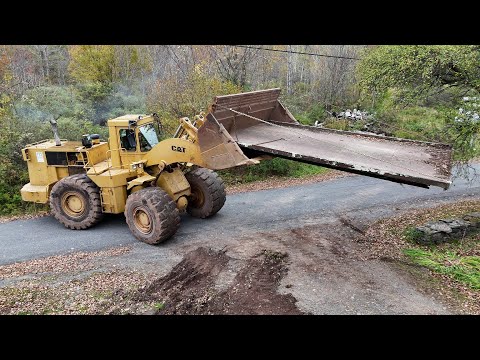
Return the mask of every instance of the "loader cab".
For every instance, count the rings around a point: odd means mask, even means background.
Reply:
[[[122,127],[119,131],[120,147],[126,151],[136,151],[137,146],[136,145],[137,143],[135,131],[134,129],[124,129]]]
[[[153,115],[145,115],[133,114],[119,117],[108,121],[110,140],[110,146],[112,162],[112,166],[127,166],[134,161],[140,161],[145,153],[151,150],[159,141],[158,126],[155,126],[157,122]]]
[[[142,153],[150,151],[159,141],[157,131],[152,123],[147,123],[134,129],[130,128],[121,128],[119,131],[119,136],[121,147],[127,151],[132,152],[140,152]]]

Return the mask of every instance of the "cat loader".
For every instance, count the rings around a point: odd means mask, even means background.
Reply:
[[[157,115],[131,114],[108,120],[109,139],[103,142],[97,134],[84,134],[79,142],[59,139],[56,122],[52,121],[55,139],[27,145],[22,151],[23,159],[27,162],[30,182],[21,189],[22,200],[38,203],[49,203],[53,216],[67,228],[78,230],[90,228],[99,222],[105,213],[124,214],[129,228],[136,238],[149,244],[158,244],[173,236],[180,225],[180,213],[185,212],[197,218],[210,218],[222,208],[226,200],[225,184],[214,170],[257,164],[266,158],[279,157],[422,187],[439,186],[446,189],[450,184],[452,146],[444,144],[408,140],[357,132],[340,131],[301,125],[279,100],[280,89],[271,89],[216,97],[206,113],[197,115],[191,120],[186,117],[179,119],[178,129],[172,137],[164,138],[161,121]]]

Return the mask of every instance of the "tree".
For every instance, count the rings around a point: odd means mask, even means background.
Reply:
[[[67,46],[63,45],[27,45],[26,48],[32,55],[34,59],[36,67],[36,71],[40,76],[44,83],[49,84],[54,84],[65,85],[68,61]]]
[[[71,46],[69,50],[70,58],[69,70],[71,78],[80,83],[100,83],[104,85],[110,85],[115,80],[115,49],[113,45],[77,45],[75,46]]]
[[[147,95],[147,105],[149,112],[154,112],[158,113],[167,132],[172,134],[178,125],[178,118],[185,116],[192,117],[202,111],[206,111],[214,97],[218,95],[224,95],[241,92],[239,86],[229,82],[223,81],[217,76],[211,76],[206,74],[202,65],[198,64],[187,74],[185,81],[179,81],[178,77],[173,76],[156,82]]]
[[[480,46],[463,45],[455,46],[412,45],[410,46],[380,46],[367,49],[362,60],[358,65],[357,72],[361,92],[364,99],[372,99],[376,109],[387,109],[391,119],[396,120],[395,115],[399,103],[405,106],[411,104],[435,106],[438,113],[435,119],[436,124],[444,124],[443,130],[439,131],[436,135],[442,137],[442,141],[452,143],[457,159],[467,160],[478,154],[478,133],[480,129],[480,123],[478,117],[478,102],[480,91]],[[439,101],[441,95],[448,95],[448,101]],[[383,100],[375,105],[375,100]],[[417,126],[421,126],[422,122],[417,122]]]
[[[413,45],[409,46],[380,46],[368,49],[358,66],[357,71],[359,78],[359,86],[364,96],[375,98],[383,94],[390,88],[398,89],[401,93],[401,98],[405,101],[423,99],[429,96],[446,90],[453,87],[457,87],[467,93],[471,92],[476,94],[480,93],[480,46],[455,46]]]
[[[223,80],[230,82],[243,88],[247,85],[247,68],[254,57],[255,57],[258,50],[253,50],[249,48],[239,48],[231,46],[210,46],[212,56],[217,66],[220,75]]]

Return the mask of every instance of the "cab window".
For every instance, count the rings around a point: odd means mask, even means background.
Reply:
[[[141,152],[145,152],[151,150],[159,141],[157,132],[152,123],[142,125],[139,129],[138,135],[139,135],[140,148]]]
[[[120,129],[120,133],[119,131],[120,137],[121,147],[128,151],[134,151],[136,150],[136,146],[135,131],[132,129]]]

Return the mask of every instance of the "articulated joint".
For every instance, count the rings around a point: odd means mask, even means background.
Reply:
[[[184,117],[180,119],[180,121],[181,125],[191,139],[195,141],[196,139],[197,141],[197,134],[198,130],[191,122],[188,117]]]

